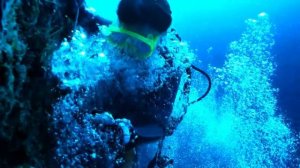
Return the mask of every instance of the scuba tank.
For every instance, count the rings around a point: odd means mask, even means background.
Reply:
[[[149,164],[148,168],[162,167],[160,168],[166,167],[170,165],[173,165],[174,161],[175,160],[171,159],[167,156],[162,155],[163,142],[164,142],[166,136],[170,136],[173,134],[177,127],[182,121],[187,113],[188,106],[189,106],[196,103],[200,101],[207,96],[211,89],[212,82],[210,76],[203,70],[193,65],[192,65],[186,69],[185,75],[185,79],[181,79],[179,87],[180,85],[183,88],[179,88],[177,94],[180,94],[179,97],[183,102],[180,106],[181,106],[178,111],[173,111],[171,115],[168,119],[168,123],[166,128],[164,136],[160,139],[158,146],[158,150],[154,157]],[[189,98],[190,90],[191,86],[192,72],[193,70],[200,73],[206,78],[208,83],[207,87],[205,91],[200,97],[195,100],[190,101]],[[167,58],[167,56],[166,56],[169,52],[167,48],[168,47],[159,47],[158,50],[162,56],[166,59],[169,64],[172,64],[172,60]],[[181,37],[176,33],[175,35],[177,39],[177,40],[181,41]],[[171,29],[171,33],[175,31],[175,29]],[[182,91],[181,95],[179,92],[182,90]]]

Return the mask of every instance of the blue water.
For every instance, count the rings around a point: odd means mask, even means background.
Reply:
[[[297,143],[297,135],[300,130],[299,114],[300,90],[297,86],[300,76],[296,74],[300,69],[299,63],[300,47],[300,34],[298,30],[300,28],[299,11],[300,2],[292,1],[278,1],[274,2],[264,1],[246,1],[238,2],[221,0],[207,1],[186,1],[170,1],[173,12],[173,26],[196,54],[196,59],[194,63],[208,71],[213,81],[213,87],[210,95],[201,102],[190,107],[185,118],[176,131],[173,136],[167,138],[164,144],[163,153],[175,159],[175,167],[299,167],[299,156],[294,155],[298,148]],[[53,67],[53,73],[62,79],[63,83],[62,87],[68,87],[73,91],[55,105],[56,109],[54,114],[56,129],[60,129],[57,125],[65,127],[57,132],[59,143],[57,151],[57,156],[63,165],[71,165],[75,163],[82,163],[86,156],[92,156],[96,158],[99,154],[96,149],[103,146],[102,142],[96,140],[101,136],[101,130],[93,126],[94,118],[87,113],[82,113],[78,106],[83,104],[90,86],[95,85],[96,79],[109,79],[111,74],[105,67],[111,62],[115,62],[109,49],[102,46],[101,40],[93,39],[87,39],[83,32],[76,32],[72,42],[67,42],[54,54]],[[89,1],[88,5],[94,7],[103,16],[112,20],[117,19],[114,13],[118,0],[108,2],[98,1],[94,4]],[[204,78],[194,73],[193,86],[190,98],[195,99],[204,91],[198,88],[207,86]],[[160,66],[161,61],[154,58],[147,61],[156,67]],[[98,58],[87,58],[94,52],[100,54]],[[175,103],[175,113],[177,108],[176,103],[181,104],[181,99]],[[64,72],[71,72],[70,76],[66,77]],[[147,79],[148,83],[151,88],[151,78]],[[188,50],[184,50],[189,55],[193,54]],[[93,147],[95,151],[85,150]],[[80,122],[84,123],[84,127],[80,127]],[[72,58],[70,62],[66,63],[69,58]],[[81,92],[80,87],[86,89]],[[74,116],[81,116],[74,120]],[[77,137],[86,137],[81,139]]]
[[[237,1],[213,0],[215,1],[191,1],[191,11],[186,13],[181,13],[177,15],[178,21],[176,17],[176,10],[181,5],[179,1],[174,6],[174,26],[186,40],[190,41],[193,48],[197,49],[199,56],[203,62],[203,66],[210,64],[218,66],[222,65],[229,42],[237,39],[245,27],[244,20],[255,17],[257,13],[264,11],[269,14],[271,23],[275,26],[274,36],[276,43],[272,51],[275,56],[275,61],[278,65],[274,81],[274,86],[280,88],[279,97],[279,106],[284,114],[290,119],[295,129],[300,132],[300,117],[299,113],[300,105],[300,89],[298,85],[300,77],[297,73],[300,69],[299,63],[300,47],[300,19],[299,21],[300,12],[299,8],[300,2],[295,0],[283,1],[284,0],[272,1],[257,1],[259,0],[235,2]],[[214,49],[208,54],[207,49],[211,47]],[[189,5],[185,4],[186,8]]]

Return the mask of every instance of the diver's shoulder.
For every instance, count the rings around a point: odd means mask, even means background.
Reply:
[[[158,51],[160,55],[166,59],[173,67],[176,67],[182,70],[184,70],[192,65],[192,63],[196,58],[195,52],[193,51],[189,45],[189,43],[183,40],[182,39],[175,29],[170,29],[161,39],[161,41],[157,48]]]

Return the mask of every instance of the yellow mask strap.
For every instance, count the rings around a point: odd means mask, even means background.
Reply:
[[[151,52],[148,54],[151,55],[154,51],[159,38],[159,36],[148,35],[148,37],[144,37],[144,36],[132,31],[127,30],[127,29],[114,26],[109,26],[108,29],[109,30],[112,32],[122,33],[130,36],[140,40],[141,41],[150,46]]]

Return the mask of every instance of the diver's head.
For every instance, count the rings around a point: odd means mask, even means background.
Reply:
[[[166,0],[121,0],[119,4],[117,12],[119,20],[119,26],[117,27],[109,26],[112,33],[110,37],[110,41],[114,43],[125,53],[134,57],[141,58],[147,58],[152,55],[156,47],[160,37],[170,26],[172,20],[170,7]]]
[[[121,0],[119,4],[117,12],[119,20],[121,23],[131,27],[138,26],[142,26],[149,27],[149,29],[152,29],[160,33],[166,32],[169,27],[170,27],[172,20],[171,14],[171,10],[167,0]]]

